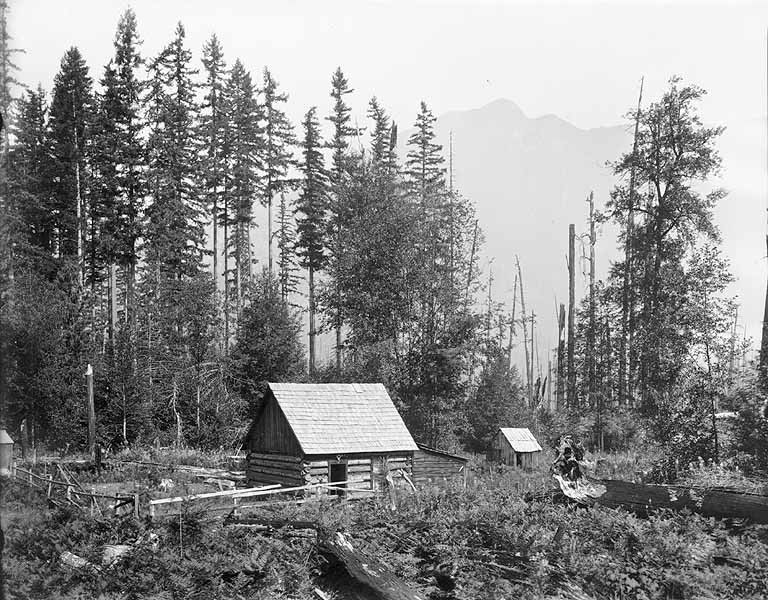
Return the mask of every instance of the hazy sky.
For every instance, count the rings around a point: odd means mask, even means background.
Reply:
[[[220,37],[229,64],[238,56],[256,76],[266,64],[291,97],[289,113],[296,122],[311,104],[329,110],[329,81],[334,68],[341,66],[355,90],[353,105],[362,123],[366,101],[375,93],[404,130],[412,124],[420,100],[425,99],[436,113],[475,108],[501,97],[515,101],[529,116],[553,113],[583,128],[617,124],[636,100],[640,76],[646,76],[645,98],[657,99],[670,75],[677,74],[709,91],[701,109],[704,121],[729,127],[720,144],[725,165],[721,183],[732,193],[718,212],[726,249],[740,282],[733,288],[743,302],[751,335],[758,336],[765,285],[766,125],[766,27],[768,23],[768,3],[614,2],[527,3],[494,1],[271,1],[148,1],[10,0],[10,26],[16,44],[27,52],[18,58],[22,81],[50,89],[62,55],[70,45],[78,45],[97,80],[112,53],[112,38],[120,14],[129,4],[136,11],[145,56],[152,57],[171,39],[176,22],[183,21],[197,65],[204,41],[214,32]]]

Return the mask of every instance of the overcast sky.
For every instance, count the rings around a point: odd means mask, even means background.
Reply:
[[[311,104],[327,112],[330,75],[340,65],[355,89],[354,107],[362,123],[366,101],[375,94],[404,129],[410,127],[422,98],[437,114],[479,107],[498,98],[513,99],[530,117],[553,113],[582,128],[617,124],[636,100],[640,77],[645,75],[647,99],[658,98],[670,75],[677,74],[709,91],[701,109],[704,121],[729,127],[721,142],[724,167],[722,182],[732,194],[718,213],[727,252],[739,281],[734,290],[743,302],[751,335],[758,335],[765,286],[766,126],[766,27],[768,23],[768,3],[614,2],[527,3],[496,1],[284,1],[150,1],[10,0],[10,28],[16,44],[27,52],[17,59],[23,82],[49,89],[65,49],[77,44],[97,81],[112,52],[112,41],[119,16],[129,4],[136,11],[145,56],[152,57],[171,39],[177,20],[184,23],[197,66],[203,42],[214,32],[220,37],[229,64],[239,57],[256,78],[266,64],[291,97],[289,113],[296,122]]]

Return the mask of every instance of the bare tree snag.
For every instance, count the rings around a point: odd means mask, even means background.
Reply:
[[[575,314],[575,224],[569,224],[569,252],[568,256],[569,290],[568,327],[567,344],[567,403],[570,409],[576,405],[576,375],[574,365],[575,341],[575,328],[574,324]]]
[[[526,313],[524,295],[524,286],[519,258],[516,254],[516,261],[518,273],[518,277],[520,284],[521,312],[522,312],[521,323],[523,327],[524,347],[525,351],[526,371],[527,404],[530,406],[532,399],[532,384],[531,375],[532,377],[531,362],[532,359],[529,354],[527,330]]]

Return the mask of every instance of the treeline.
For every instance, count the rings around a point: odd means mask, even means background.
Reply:
[[[597,211],[590,217],[593,227],[608,222],[618,228],[620,258],[613,262],[606,281],[592,281],[590,293],[577,305],[572,380],[561,383],[560,407],[568,422],[596,447],[615,447],[629,440],[645,439],[665,445],[671,461],[722,460],[725,455],[719,433],[728,428],[725,421],[717,423],[717,412],[742,411],[741,422],[757,414],[765,397],[754,365],[745,359],[750,343],[739,335],[737,302],[727,294],[733,278],[720,249],[721,238],[713,217],[714,207],[728,196],[723,189],[713,187],[707,181],[720,173],[721,159],[715,144],[725,128],[704,126],[697,111],[705,90],[674,77],[662,97],[645,107],[640,104],[627,117],[634,130],[634,147],[612,164],[617,183],[602,211]],[[728,454],[741,450],[754,453],[755,441],[741,435],[731,440]],[[558,373],[567,380],[565,363]],[[586,245],[594,244],[596,236],[589,235]],[[562,343],[559,354],[568,363]]]
[[[198,63],[187,45],[182,24],[157,57],[143,57],[135,14],[129,9],[120,19],[114,39],[114,54],[96,81],[76,46],[65,52],[50,94],[39,87],[10,102],[11,75],[5,77],[3,112],[12,128],[4,149],[3,201],[7,263],[4,267],[2,321],[4,343],[2,417],[25,445],[85,446],[85,365],[94,366],[98,431],[105,442],[122,437],[131,442],[235,447],[259,404],[266,381],[384,381],[416,438],[440,447],[483,446],[494,426],[532,415],[511,362],[509,318],[497,307],[478,308],[480,232],[471,202],[455,191],[447,178],[443,148],[435,142],[434,116],[422,101],[404,158],[396,156],[398,129],[376,97],[369,101],[365,128],[354,126],[347,98],[354,92],[340,68],[331,77],[329,110],[310,108],[297,128],[286,117],[287,95],[267,68],[256,79],[240,60],[229,63],[215,34],[204,46]],[[334,359],[325,365],[316,354],[316,336],[327,331],[336,336]],[[254,228],[267,229],[266,264],[256,261]],[[306,310],[309,324],[308,353],[305,357],[301,321]],[[10,39],[2,19],[4,45]]]

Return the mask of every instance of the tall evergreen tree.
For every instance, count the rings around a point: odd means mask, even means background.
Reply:
[[[92,80],[88,73],[88,68],[78,48],[72,47],[65,54],[61,62],[60,70],[54,78],[53,96],[49,112],[48,135],[52,159],[50,179],[52,183],[52,210],[56,235],[54,241],[54,252],[59,257],[75,257],[80,265],[81,279],[84,267],[83,258],[86,228],[85,223],[88,195],[87,166],[86,161],[90,142],[93,106]]]
[[[293,180],[289,177],[290,170],[295,164],[292,148],[297,143],[293,132],[293,128],[284,111],[284,106],[288,99],[288,94],[278,92],[278,83],[265,67],[263,75],[263,87],[261,91],[263,96],[264,138],[265,146],[263,156],[263,198],[262,203],[267,209],[268,263],[268,273],[272,274],[273,264],[272,245],[273,241],[272,210],[273,201],[276,195],[289,191],[294,184]]]
[[[302,187],[296,206],[297,217],[298,248],[302,264],[308,271],[309,297],[309,374],[314,376],[316,368],[315,342],[317,333],[316,318],[315,275],[324,268],[326,260],[325,246],[326,216],[328,204],[328,193],[329,183],[322,153],[323,144],[321,139],[315,106],[306,113],[303,123],[304,130],[303,151],[304,160],[302,165],[303,177]]]
[[[141,40],[138,34],[135,12],[129,8],[124,12],[119,21],[114,41],[114,54],[113,66],[116,72],[115,108],[114,119],[117,139],[115,159],[118,166],[116,181],[119,197],[118,212],[119,226],[117,230],[117,261],[125,273],[126,318],[132,331],[136,325],[135,289],[139,254],[138,242],[142,232],[140,213],[147,190],[144,136],[145,123],[142,106],[146,82],[140,77],[139,69],[145,63],[139,51]]]
[[[221,44],[214,33],[203,48],[202,62],[204,66],[206,80],[204,85],[205,93],[200,112],[200,121],[202,152],[203,187],[207,196],[207,202],[211,208],[212,238],[212,270],[218,291],[219,272],[218,263],[221,250],[219,243],[219,217],[225,172],[224,159],[225,135],[227,124],[227,113],[224,95],[224,89],[226,82],[226,65]]]
[[[351,110],[343,98],[353,91],[339,66],[332,77],[330,95],[334,102],[331,115],[327,119],[333,126],[331,138],[326,145],[332,150],[332,160],[329,172],[330,188],[329,217],[328,221],[329,229],[328,237],[329,245],[329,265],[335,282],[329,305],[330,318],[335,332],[336,340],[335,353],[337,374],[341,372],[342,343],[341,332],[343,323],[341,291],[338,281],[340,275],[339,271],[344,250],[344,231],[346,218],[342,196],[342,186],[348,170],[349,156],[349,138],[354,135],[356,130],[351,126]]]
[[[233,66],[226,84],[226,93],[228,129],[226,213],[228,236],[226,252],[233,262],[232,271],[226,274],[228,286],[233,288],[237,317],[241,313],[245,293],[251,281],[253,266],[251,238],[253,199],[259,196],[261,182],[259,175],[262,167],[261,160],[263,143],[260,126],[261,110],[257,103],[250,75],[238,59]]]
[[[195,184],[197,172],[197,147],[193,127],[197,114],[196,85],[192,77],[198,72],[190,67],[191,53],[185,46],[185,31],[183,25],[178,23],[173,41],[151,62],[151,78],[148,98],[150,131],[148,142],[148,175],[151,198],[146,214],[146,258],[149,269],[159,271],[164,278],[179,280],[197,275],[204,251],[203,206]]]
[[[51,272],[50,259],[52,258],[55,233],[50,202],[48,173],[50,161],[46,136],[46,120],[47,114],[46,95],[41,86],[35,90],[29,90],[18,102],[17,117],[14,130],[15,143],[10,155],[10,168],[7,175],[10,180],[9,194],[17,198],[19,231],[17,241],[38,263],[38,269],[45,274]]]

